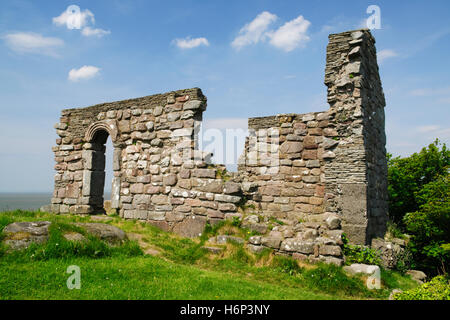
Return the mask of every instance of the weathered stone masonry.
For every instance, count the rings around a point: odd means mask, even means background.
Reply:
[[[372,238],[384,236],[387,219],[387,170],[385,145],[384,114],[385,101],[378,70],[374,40],[369,31],[362,30],[331,35],[327,51],[325,84],[328,88],[329,110],[324,112],[301,114],[286,114],[268,117],[249,119],[249,136],[246,142],[245,152],[240,162],[239,171],[244,186],[251,184],[256,191],[248,195],[255,208],[254,213],[266,220],[274,217],[285,222],[284,226],[273,229],[266,237],[251,239],[256,244],[262,244],[284,252],[292,253],[300,259],[335,261],[332,257],[339,257],[341,253],[338,245],[342,244],[341,236],[344,231],[352,243],[370,244]]]
[[[344,231],[353,243],[368,244],[372,238],[384,235],[387,217],[387,173],[384,122],[384,97],[379,76],[373,37],[367,29],[331,35],[327,51],[325,83],[328,88],[329,110],[317,113],[281,115],[249,119],[249,134],[238,172],[225,180],[222,174],[224,166],[210,164],[209,156],[197,150],[197,135],[203,112],[206,108],[206,99],[198,88],[76,109],[63,110],[61,120],[55,127],[60,137],[54,150],[56,162],[55,189],[51,209],[57,213],[92,213],[102,210],[105,160],[105,141],[109,135],[114,144],[112,206],[122,217],[143,220],[185,236],[195,236],[201,233],[207,220],[211,223],[237,216],[242,218],[245,226],[265,234],[250,239],[248,247],[256,251],[264,247],[270,247],[282,254],[291,254],[298,259],[319,260],[336,263],[342,263],[341,236]],[[282,225],[272,228],[273,221],[283,221]]]
[[[117,210],[122,217],[149,221],[166,230],[173,230],[183,235],[194,236],[201,233],[207,220],[212,223],[237,210],[235,203],[239,202],[240,197],[232,195],[240,192],[240,185],[231,181],[225,182],[221,179],[216,179],[217,172],[225,168],[220,166],[207,166],[208,155],[195,150],[196,141],[195,137],[206,105],[206,99],[199,89],[189,89],[153,96],[99,105],[87,108],[63,110],[60,122],[55,126],[60,137],[54,150],[56,162],[55,190],[52,202],[52,211],[59,213],[95,213],[103,210],[103,192],[105,173],[105,145],[108,135],[112,138],[114,149],[113,165],[114,175],[111,207]]]

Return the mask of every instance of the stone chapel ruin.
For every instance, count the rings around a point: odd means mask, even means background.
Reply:
[[[299,259],[318,260],[340,264],[342,260],[341,237],[343,231],[353,244],[370,244],[372,238],[384,236],[387,219],[387,169],[385,143],[385,101],[377,64],[375,41],[370,32],[365,29],[330,35],[326,59],[325,82],[328,92],[329,111],[303,114],[281,114],[274,116],[248,119],[249,132],[239,164],[237,173],[225,174],[225,166],[209,163],[207,155],[197,149],[197,135],[206,106],[206,98],[198,88],[189,89],[76,109],[63,110],[59,123],[55,125],[59,137],[54,148],[56,164],[55,185],[51,208],[54,213],[69,213],[88,214],[102,212],[105,174],[105,144],[109,135],[114,145],[113,169],[114,173],[111,206],[122,218],[143,220],[161,228],[189,237],[200,235],[208,221],[211,225],[224,219],[241,218],[245,226],[262,234],[249,239],[248,247],[253,250],[263,247],[269,247]],[[273,228],[272,221],[283,221],[282,225]]]

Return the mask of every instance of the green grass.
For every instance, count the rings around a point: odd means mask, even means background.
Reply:
[[[18,264],[7,264],[0,262],[1,275],[0,286],[1,297],[5,299],[329,299],[333,297],[325,294],[318,294],[290,287],[281,287],[273,284],[215,271],[201,270],[191,266],[180,265],[151,256],[122,259],[117,257],[94,260],[90,259],[77,259],[41,261],[31,264],[22,263]],[[67,290],[66,283],[68,276],[65,269],[70,265],[78,265],[81,270],[81,290]]]
[[[345,274],[339,266],[321,264],[315,265],[301,264],[289,257],[277,256],[268,248],[259,254],[250,253],[241,245],[230,242],[223,246],[224,250],[220,255],[215,255],[202,248],[209,236],[220,234],[232,234],[245,236],[247,232],[229,223],[224,223],[216,227],[210,227],[201,239],[183,239],[173,234],[164,232],[146,223],[114,217],[109,223],[117,226],[128,232],[139,234],[139,244],[144,248],[153,248],[161,253],[157,256],[143,255],[136,241],[128,241],[118,247],[111,247],[99,240],[86,234],[83,230],[68,223],[71,222],[89,222],[91,217],[64,215],[54,215],[38,212],[15,211],[0,214],[0,231],[10,222],[45,220],[52,221],[49,240],[46,244],[30,246],[27,250],[5,254],[5,248],[0,245],[0,299],[7,299],[281,299],[386,299],[393,288],[409,289],[416,287],[415,282],[399,273],[382,271],[383,290],[369,291],[364,285],[363,279]],[[65,284],[69,276],[65,271],[70,264],[81,267],[81,290],[69,290]],[[89,240],[83,243],[74,243],[64,240],[62,236],[67,230],[84,234]]]

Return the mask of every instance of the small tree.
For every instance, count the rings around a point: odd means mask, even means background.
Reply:
[[[418,196],[423,188],[428,184],[438,179],[442,176],[449,175],[448,170],[450,166],[450,150],[447,149],[445,143],[440,150],[439,147],[441,144],[437,138],[428,148],[423,148],[419,153],[415,153],[409,157],[403,158],[398,157],[393,158],[391,154],[387,154],[388,166],[388,182],[389,204],[389,211],[390,219],[404,229],[403,218],[406,213],[419,211],[421,203],[424,204],[423,199],[419,200]]]
[[[450,263],[450,175],[448,174],[434,181],[429,183],[423,187],[421,191],[416,194],[416,198],[420,205],[420,210],[405,215],[404,220],[407,231],[411,236],[409,247],[413,254],[415,262],[417,266],[432,272],[445,273],[449,271],[447,269]]]

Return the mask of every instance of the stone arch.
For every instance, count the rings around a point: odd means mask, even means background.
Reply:
[[[107,132],[111,138],[113,143],[115,143],[117,139],[118,133],[118,128],[116,120],[102,120],[104,121],[99,121],[94,123],[90,125],[86,131],[85,136],[85,141],[87,142],[91,142],[93,141],[95,137],[97,132],[102,131],[102,130]]]
[[[121,150],[117,141],[118,135],[117,124],[115,120],[104,120],[93,123],[89,126],[85,133],[85,142],[89,142],[83,146],[83,160],[84,164],[83,181],[83,196],[87,204],[91,206],[93,212],[98,212],[103,210],[103,191],[105,183],[105,146],[108,136],[110,136],[114,146],[113,157],[113,167],[114,175],[112,183],[111,208],[115,209],[119,209],[120,185],[120,158]]]

